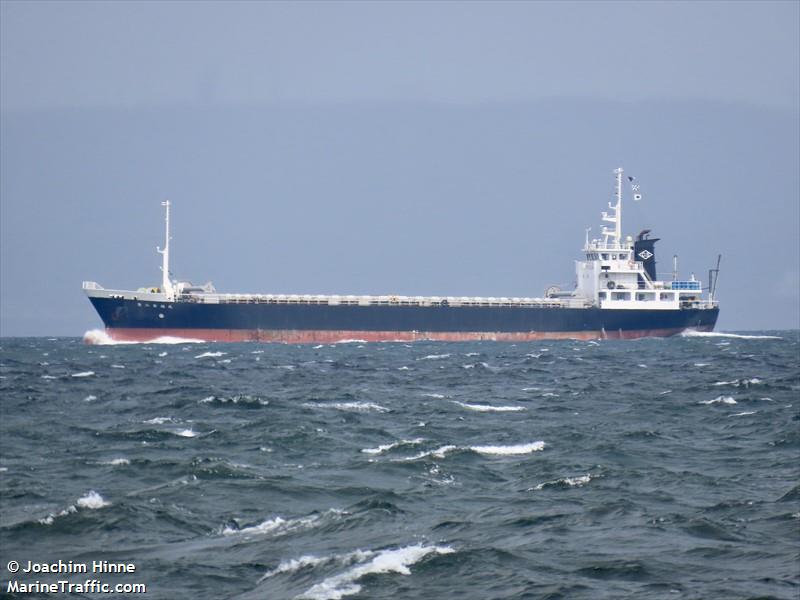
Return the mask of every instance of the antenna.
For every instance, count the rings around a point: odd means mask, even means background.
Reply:
[[[673,257],[673,268],[672,279],[673,281],[677,281],[678,277],[678,256],[676,253]]]
[[[170,227],[170,207],[171,203],[168,199],[160,204],[166,208],[165,215],[165,246],[163,250],[157,246],[157,250],[162,256],[162,291],[170,301],[174,299],[174,289],[170,280],[169,261]]]

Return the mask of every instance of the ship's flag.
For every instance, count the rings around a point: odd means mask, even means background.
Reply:
[[[642,199],[642,195],[640,191],[640,185],[637,183],[635,183],[635,177],[631,176],[627,176],[630,183],[633,194],[633,198],[636,202]]]

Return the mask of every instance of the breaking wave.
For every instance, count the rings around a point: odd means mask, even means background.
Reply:
[[[469,451],[484,455],[495,456],[516,456],[528,454],[544,450],[546,445],[544,441],[537,441],[532,443],[513,445],[459,446],[455,445],[444,445],[434,450],[422,452],[416,455],[397,460],[408,461],[412,461],[429,457],[440,458],[444,458],[446,454],[456,451]]]
[[[339,600],[345,596],[357,594],[361,591],[361,586],[357,582],[360,578],[370,575],[393,573],[407,575],[411,574],[410,567],[431,554],[447,554],[455,552],[453,548],[446,546],[427,546],[420,544],[394,549],[389,549],[376,552],[371,551],[362,553],[366,560],[342,573],[332,576],[313,586],[298,597],[310,600]]]

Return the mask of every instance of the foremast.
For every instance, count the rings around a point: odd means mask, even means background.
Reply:
[[[168,200],[161,203],[165,208],[165,245],[163,249],[157,246],[157,252],[162,255],[162,293],[164,293],[169,301],[173,301],[175,297],[175,289],[170,279],[169,260],[169,249],[171,237],[170,234],[170,205],[172,204]]]

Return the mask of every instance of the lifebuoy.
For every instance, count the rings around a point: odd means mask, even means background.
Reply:
[[[612,290],[615,289],[616,285],[614,281],[609,281],[607,284],[607,288]]]

